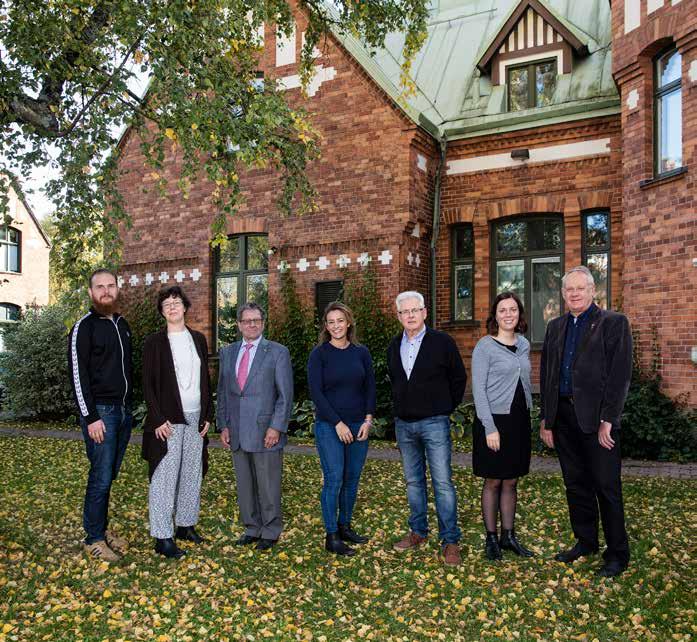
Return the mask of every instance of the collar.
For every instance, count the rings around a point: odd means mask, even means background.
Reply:
[[[107,316],[103,315],[99,312],[92,306],[89,308],[89,312],[98,318],[110,320]],[[113,321],[116,322],[121,315],[117,312],[114,312],[112,316],[113,316]]]
[[[424,325],[424,329],[411,340],[408,336],[405,329],[403,332],[402,341],[407,343],[420,342],[423,338],[427,330],[427,326]]]
[[[260,335],[257,339],[251,342],[254,347],[254,349],[258,348],[259,345],[263,339],[263,335]],[[248,342],[242,338],[241,343],[241,347],[244,347]]]
[[[596,303],[592,302],[588,309],[576,317],[578,323],[584,323],[591,315],[595,310],[597,308]],[[569,312],[569,320],[573,322],[574,316]]]

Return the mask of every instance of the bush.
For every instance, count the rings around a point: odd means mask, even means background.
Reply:
[[[47,421],[62,420],[76,411],[68,367],[67,329],[64,321],[69,312],[61,305],[53,305],[40,309],[29,309],[24,312],[20,321],[5,328],[4,333],[5,352],[0,353],[0,371],[5,390],[3,405],[17,416]]]

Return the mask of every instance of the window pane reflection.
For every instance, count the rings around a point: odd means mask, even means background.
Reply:
[[[542,107],[551,104],[556,84],[556,64],[553,60],[536,66],[536,107]]]
[[[525,299],[524,260],[514,260],[510,261],[498,261],[496,267],[496,294],[505,291],[511,291],[517,293],[523,302]]]
[[[465,320],[469,320],[473,318],[473,299],[472,295],[473,289],[473,269],[471,265],[455,266],[455,288],[454,319],[460,321]]]
[[[678,89],[659,98],[658,112],[660,132],[659,137],[659,173],[667,172],[682,167],[682,117],[681,113],[682,91]]]
[[[247,269],[251,270],[262,269],[267,269],[268,265],[268,237],[264,236],[251,236],[247,238],[247,252],[248,258]]]
[[[236,312],[238,301],[238,277],[219,277],[217,280],[217,291],[216,295],[218,328],[218,348],[235,341],[237,337]]]
[[[601,247],[602,248],[609,246],[609,222],[607,213],[587,214],[586,219],[585,237],[584,241],[587,248]]]
[[[659,59],[658,66],[659,88],[668,84],[681,78],[681,55],[678,51],[673,51],[668,53]]]
[[[595,282],[595,288],[596,292],[595,301],[598,306],[607,310],[609,304],[608,297],[608,253],[589,254],[586,263],[594,278]]]
[[[550,320],[560,315],[560,300],[561,274],[560,259],[556,257],[532,259],[532,286],[531,309],[528,316],[531,324],[531,341],[536,342],[543,342],[547,324]]]
[[[514,111],[528,109],[528,95],[529,91],[528,84],[528,68],[513,69],[509,70],[509,110]]]

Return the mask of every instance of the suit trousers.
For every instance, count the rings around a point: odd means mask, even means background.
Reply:
[[[241,522],[245,528],[245,535],[276,541],[279,537],[282,530],[281,491],[281,484],[283,457],[283,450],[264,452],[249,452],[239,449],[231,452],[237,481],[237,498]]]
[[[607,547],[603,555],[605,561],[617,561],[626,566],[630,556],[628,538],[626,532],[621,477],[620,431],[613,429],[611,435],[616,444],[610,451],[599,444],[597,432],[584,433],[579,426],[572,399],[560,397],[557,416],[554,427],[554,438],[565,485],[572,529],[580,545],[588,551],[595,551],[599,549],[598,534],[599,513]]]

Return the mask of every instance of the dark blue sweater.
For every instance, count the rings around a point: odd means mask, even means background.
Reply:
[[[329,422],[334,426],[342,420],[344,423],[362,421],[367,414],[374,414],[376,401],[375,379],[371,356],[366,347],[352,344],[344,349],[335,348],[329,341],[311,351],[307,366],[310,395],[315,406],[317,419]]]

